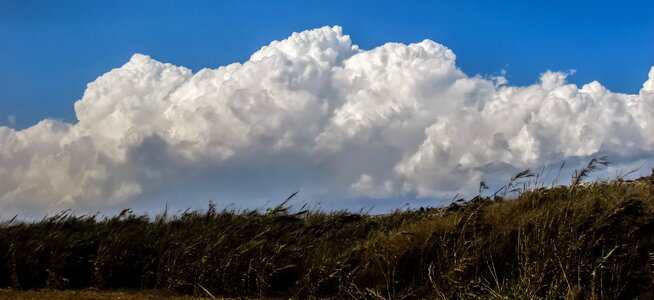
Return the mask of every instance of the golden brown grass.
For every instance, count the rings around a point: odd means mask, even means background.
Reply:
[[[620,180],[582,184],[580,177],[588,174],[579,171],[573,185],[524,191],[513,201],[498,197],[477,197],[462,204],[416,211],[401,211],[375,216],[345,212],[297,211],[283,205],[265,212],[218,211],[212,206],[205,212],[189,212],[173,217],[163,215],[154,220],[125,211],[119,216],[101,219],[63,214],[34,223],[6,222],[0,225],[0,286],[22,289],[83,289],[77,292],[50,292],[68,297],[91,286],[101,290],[124,289],[153,289],[198,296],[217,295],[231,297],[269,298],[436,299],[640,299],[651,297],[654,290],[654,183],[650,177],[631,182]],[[515,177],[509,187],[521,178]]]

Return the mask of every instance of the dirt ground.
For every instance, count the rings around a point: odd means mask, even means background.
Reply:
[[[89,289],[85,290],[72,290],[65,291],[49,290],[27,291],[20,291],[9,289],[0,289],[0,300],[43,300],[47,299],[58,300],[106,300],[110,299],[131,300],[162,299],[180,300],[201,299],[212,299],[210,298],[201,298],[197,297],[176,295],[169,292],[158,291],[154,290],[128,291],[101,291]]]

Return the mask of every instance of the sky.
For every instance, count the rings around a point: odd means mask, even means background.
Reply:
[[[132,207],[155,211],[164,203],[179,207],[204,205],[208,200],[237,207],[258,207],[300,188],[304,201],[328,207],[356,208],[363,205],[389,208],[459,195],[470,195],[480,180],[490,181],[525,168],[551,167],[564,161],[580,163],[598,155],[607,155],[614,161],[613,171],[646,165],[654,150],[648,132],[653,111],[650,67],[654,66],[654,6],[644,1],[621,3],[545,1],[272,1],[12,1],[0,0],[0,178],[0,208],[20,212],[51,212],[63,209],[104,210]]]

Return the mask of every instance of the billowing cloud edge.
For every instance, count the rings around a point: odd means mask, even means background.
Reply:
[[[0,210],[53,212],[66,208],[96,208],[126,206],[176,190],[195,197],[207,197],[248,207],[253,201],[284,190],[302,189],[309,199],[351,199],[362,197],[379,199],[441,197],[455,193],[472,194],[480,181],[526,168],[558,164],[565,160],[607,155],[619,166],[629,166],[652,158],[654,147],[654,79],[654,66],[638,94],[615,93],[595,81],[579,87],[566,81],[567,73],[545,71],[538,83],[527,86],[510,86],[504,77],[469,76],[457,67],[455,54],[446,47],[429,40],[411,44],[388,43],[370,50],[361,50],[337,25],[296,33],[283,41],[274,41],[253,54],[248,61],[196,72],[136,54],[124,65],[110,71],[89,83],[83,97],[74,104],[78,123],[72,124],[49,119],[22,130],[0,126]]]

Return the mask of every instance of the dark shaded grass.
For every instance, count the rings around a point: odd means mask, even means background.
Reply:
[[[654,186],[649,178],[632,182],[616,181],[525,191],[514,201],[477,197],[467,203],[446,208],[396,212],[377,216],[345,212],[291,211],[283,205],[265,212],[218,210],[212,205],[205,212],[188,212],[171,218],[163,214],[153,220],[125,211],[116,217],[76,216],[64,212],[36,223],[7,222],[0,224],[0,286],[24,289],[78,289],[92,287],[103,289],[131,288],[168,290],[190,294],[257,297],[403,299],[425,298],[460,299],[628,299],[652,297],[654,288]]]

